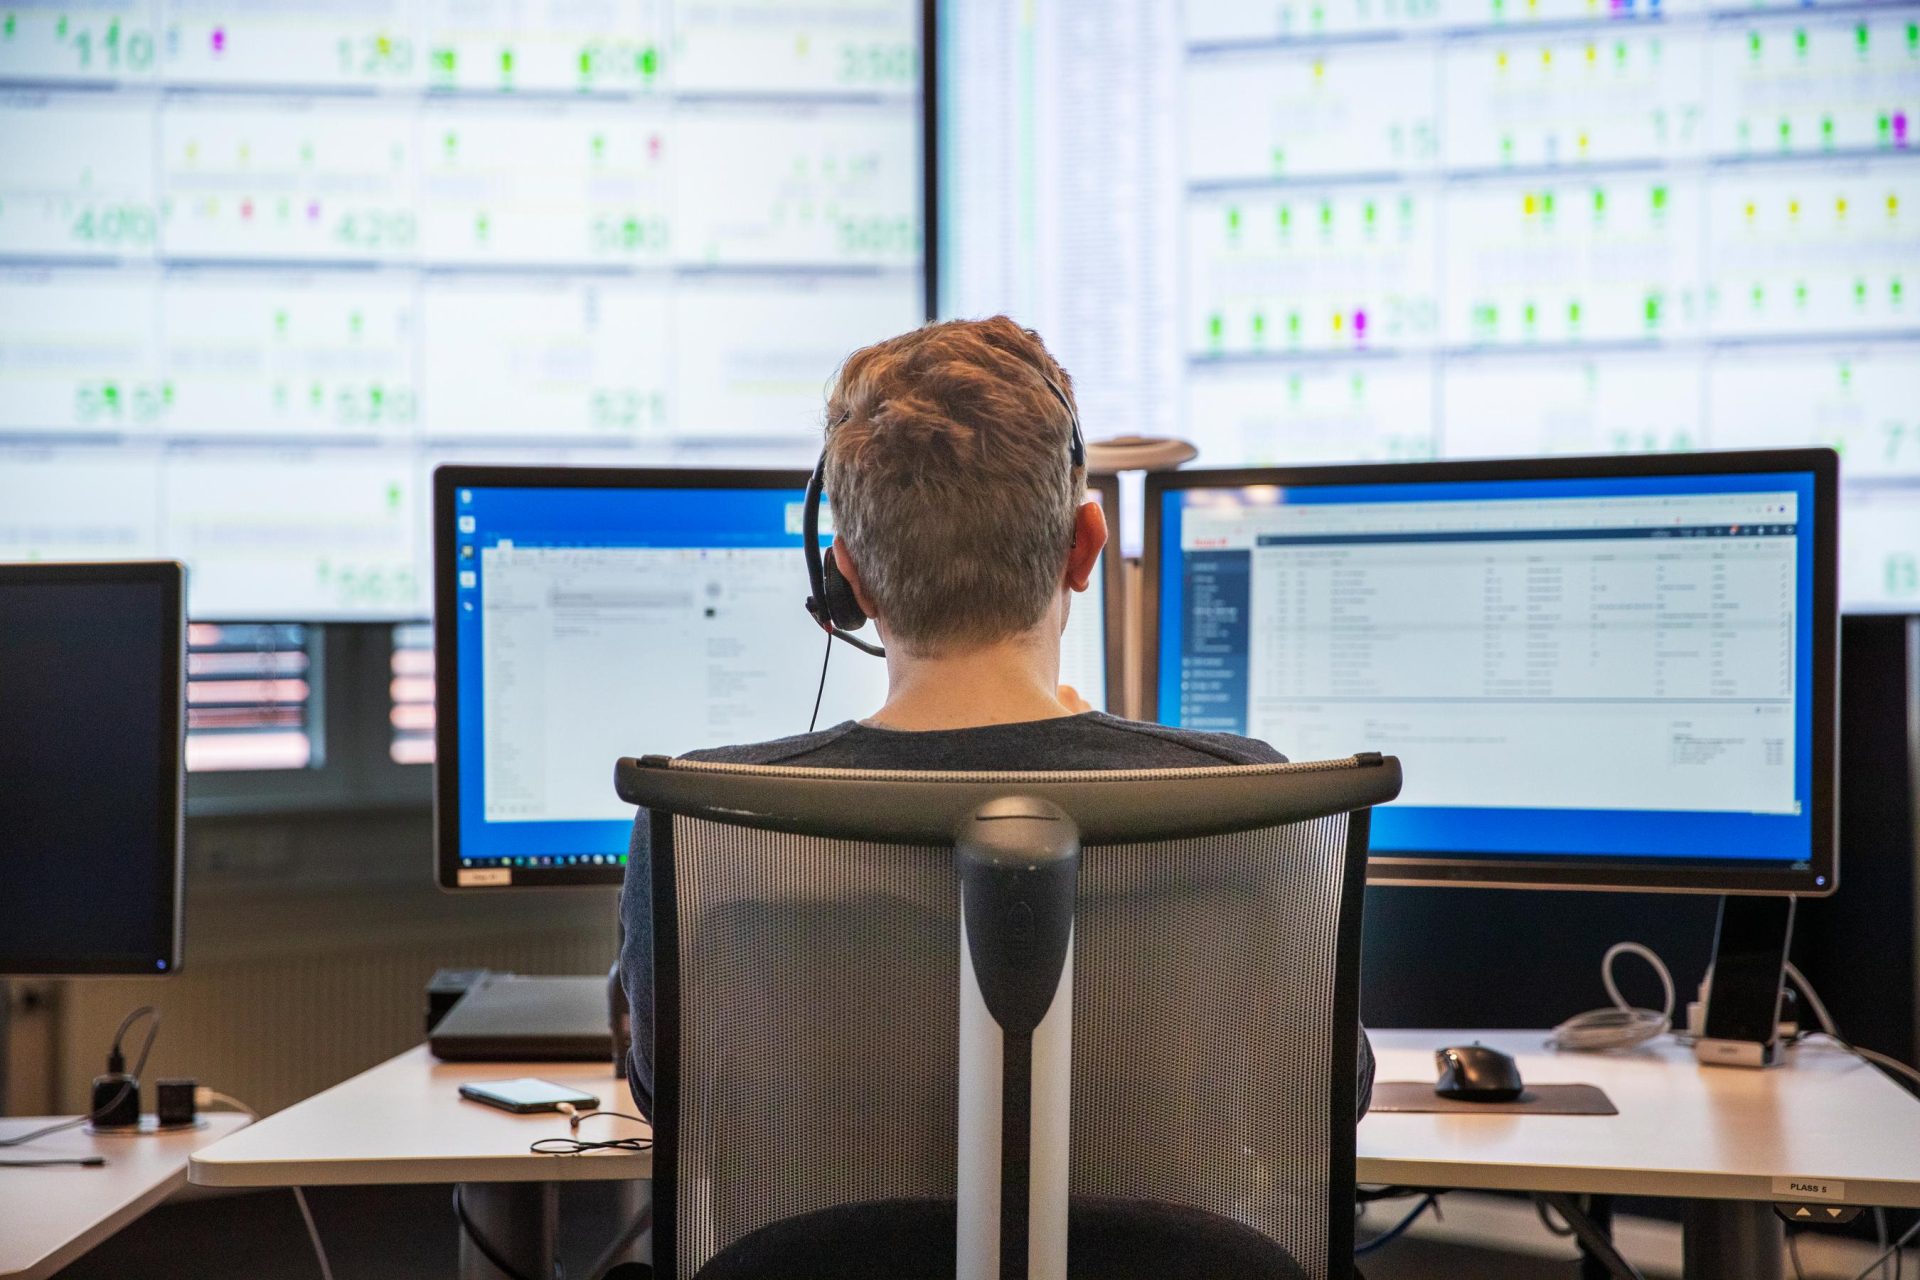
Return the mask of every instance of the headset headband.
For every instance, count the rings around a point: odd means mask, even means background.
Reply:
[[[1086,468],[1086,448],[1078,415],[1071,401],[1055,380],[1042,371],[1037,370],[1047,388],[1068,413],[1070,428],[1069,454],[1071,467]]]

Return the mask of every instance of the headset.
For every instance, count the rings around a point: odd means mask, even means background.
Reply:
[[[818,532],[826,459],[825,445],[806,486],[803,513],[803,548],[811,591],[804,606],[816,623],[831,635],[872,656],[885,657],[885,648],[850,634],[862,628],[868,619],[851,588],[832,557],[822,555]],[[1069,397],[1045,371],[1034,365],[1035,372],[1066,411],[1070,422],[1069,460],[1072,468],[1086,467],[1086,449],[1079,417]],[[847,419],[843,415],[836,428]]]

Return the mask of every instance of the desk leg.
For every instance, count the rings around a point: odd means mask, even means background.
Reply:
[[[592,1265],[588,1273],[588,1280],[600,1280],[600,1275],[608,1268],[623,1261],[652,1265],[652,1182],[636,1180],[612,1185],[615,1191],[615,1222],[622,1225],[621,1233],[605,1249]]]
[[[1589,1198],[1587,1213],[1589,1219],[1602,1235],[1611,1240],[1613,1214],[1611,1196],[1594,1195]],[[1580,1280],[1610,1280],[1611,1273],[1604,1260],[1583,1244],[1581,1248],[1581,1261]]]
[[[1602,1196],[1593,1197],[1593,1204],[1600,1209],[1603,1218],[1597,1222],[1590,1210],[1582,1209],[1573,1196],[1563,1193],[1536,1193],[1537,1201],[1557,1211],[1573,1230],[1580,1244],[1583,1280],[1593,1277],[1618,1277],[1622,1280],[1644,1280],[1640,1272],[1618,1252],[1611,1238],[1611,1198]]]
[[[547,1280],[555,1274],[555,1263],[559,1256],[559,1183],[462,1183],[459,1193],[469,1221],[490,1247],[527,1280]],[[608,1267],[621,1262],[652,1263],[651,1182],[638,1180],[607,1185],[615,1191],[614,1221],[623,1228],[623,1234],[611,1242],[589,1268],[589,1280],[596,1280]],[[459,1229],[459,1280],[508,1280],[507,1276],[487,1258],[463,1227]]]
[[[458,1190],[472,1229],[526,1280],[551,1280],[558,1255],[559,1183],[465,1183]],[[464,1228],[459,1232],[459,1280],[510,1280],[509,1276],[491,1263]]]
[[[1687,1202],[1684,1220],[1683,1274],[1687,1280],[1783,1280],[1784,1229],[1769,1202],[1697,1200]]]

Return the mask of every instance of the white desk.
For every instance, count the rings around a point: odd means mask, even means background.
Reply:
[[[1357,1170],[1362,1183],[1687,1198],[1686,1275],[1764,1280],[1780,1276],[1781,1230],[1772,1202],[1920,1208],[1920,1103],[1879,1071],[1829,1043],[1815,1042],[1790,1052],[1784,1066],[1763,1070],[1699,1066],[1689,1050],[1669,1040],[1619,1055],[1560,1053],[1544,1047],[1546,1032],[1373,1031],[1378,1081],[1435,1079],[1434,1049],[1477,1040],[1514,1056],[1526,1083],[1592,1083],[1606,1091],[1619,1111],[1617,1116],[1371,1114],[1359,1125]]]
[[[630,1221],[648,1210],[652,1164],[651,1153],[604,1151],[575,1156],[532,1154],[530,1144],[539,1139],[569,1137],[567,1120],[557,1113],[517,1115],[459,1097],[460,1083],[532,1076],[579,1088],[613,1111],[633,1112],[631,1095],[608,1063],[440,1063],[423,1044],[194,1154],[188,1176],[197,1185],[228,1187],[457,1183],[474,1227],[525,1275],[551,1275],[559,1247],[558,1182],[615,1181],[629,1184],[621,1202]],[[614,1119],[587,1120],[580,1137],[593,1140],[651,1136],[646,1124]],[[460,1274],[470,1280],[496,1280],[501,1276],[462,1233],[460,1240]],[[650,1247],[640,1243],[629,1256],[644,1258]]]
[[[1622,1055],[1560,1054],[1543,1047],[1545,1032],[1373,1031],[1380,1080],[1432,1080],[1436,1047],[1478,1040],[1514,1055],[1528,1082],[1589,1082],[1606,1090],[1621,1113],[1611,1117],[1373,1114],[1358,1129],[1358,1176],[1362,1182],[1438,1187],[1679,1197],[1704,1202],[1695,1230],[1708,1254],[1778,1246],[1771,1202],[1823,1198],[1787,1189],[1787,1181],[1822,1183],[1833,1203],[1920,1207],[1920,1104],[1875,1069],[1832,1046],[1800,1048],[1786,1066],[1763,1071],[1698,1067],[1689,1051],[1671,1043]],[[551,1237],[551,1203],[533,1185],[580,1179],[641,1181],[651,1176],[651,1154],[603,1152],[581,1157],[539,1156],[527,1151],[533,1139],[566,1134],[566,1123],[555,1115],[516,1116],[458,1098],[461,1081],[535,1075],[583,1088],[611,1108],[628,1109],[626,1089],[603,1064],[451,1064],[437,1062],[421,1046],[194,1154],[190,1177],[197,1184],[226,1187],[424,1182],[520,1184],[521,1199],[485,1201],[477,1184],[471,1196],[502,1235],[513,1240],[536,1218]],[[601,1136],[645,1136],[645,1125],[598,1120]]]
[[[627,1087],[606,1063],[440,1063],[423,1044],[194,1154],[189,1175],[194,1184],[220,1187],[641,1180],[651,1177],[651,1153],[601,1151],[582,1156],[536,1155],[528,1150],[534,1140],[569,1136],[566,1120],[556,1113],[517,1115],[459,1097],[459,1083],[533,1076],[580,1088],[610,1110],[633,1112]],[[596,1140],[651,1136],[647,1126],[622,1120],[591,1120],[580,1136]]]
[[[105,1167],[0,1168],[0,1279],[35,1280],[53,1275],[165,1199],[185,1183],[189,1154],[244,1127],[246,1118],[235,1114],[214,1114],[205,1129],[175,1134],[122,1137],[93,1136],[80,1127],[0,1151],[0,1157],[23,1159],[101,1156],[107,1160]],[[0,1119],[0,1138],[45,1126],[58,1117]]]
[[[1514,1056],[1527,1083],[1582,1082],[1599,1085],[1619,1108],[1619,1116],[1373,1114],[1358,1127],[1358,1177],[1368,1183],[1762,1201],[1822,1200],[1868,1206],[1920,1207],[1920,1103],[1880,1072],[1832,1045],[1816,1042],[1789,1052],[1785,1066],[1762,1070],[1698,1066],[1690,1051],[1670,1041],[1622,1055],[1559,1053],[1544,1047],[1545,1032],[1372,1031],[1379,1080],[1434,1080],[1434,1049],[1477,1040]],[[1827,1197],[1791,1192],[1787,1180],[1823,1183],[1832,1189]]]

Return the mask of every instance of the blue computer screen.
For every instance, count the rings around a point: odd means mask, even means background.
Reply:
[[[1813,831],[1814,476],[1799,473],[1173,488],[1160,491],[1157,704],[1163,723],[1258,736],[1296,760],[1376,750],[1400,756],[1406,780],[1400,801],[1373,814],[1372,847],[1378,853],[1740,860],[1779,869],[1807,864]]]
[[[451,535],[443,550],[454,585],[458,841],[464,883],[498,883],[479,874],[483,869],[616,867],[625,862],[633,810],[613,792],[613,764],[620,756],[665,755],[806,733],[819,687],[826,637],[803,612],[802,488],[618,486],[595,484],[455,488]],[[884,661],[835,644],[817,719],[821,727],[870,715],[885,702]],[[1099,707],[1105,690],[1101,587],[1099,577],[1076,605],[1063,644],[1062,677]]]

